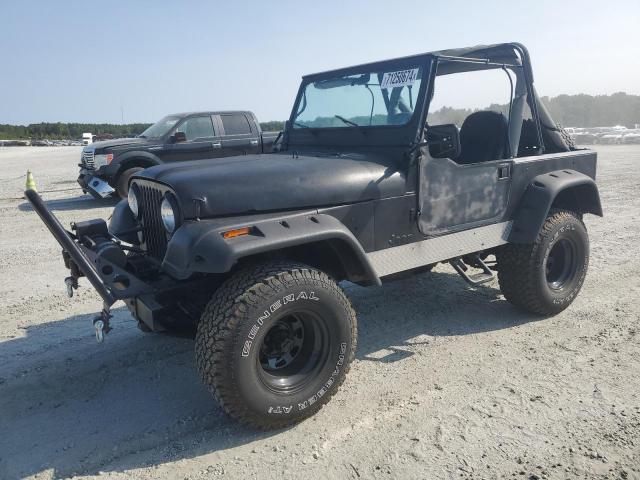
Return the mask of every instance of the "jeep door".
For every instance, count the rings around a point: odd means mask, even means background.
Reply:
[[[505,214],[511,186],[512,152],[515,147],[510,146],[510,122],[516,120],[509,118],[513,105],[512,90],[513,81],[506,70],[495,67],[482,70],[475,65],[471,71],[461,71],[450,74],[435,76],[425,132],[435,125],[456,124],[459,128],[460,149],[455,158],[433,158],[426,151],[420,162],[420,211],[419,226],[422,233],[435,235],[501,221]]]
[[[168,144],[166,145],[163,160],[169,162],[183,161],[212,158],[219,156],[219,149],[214,148],[216,144],[220,145],[220,137],[215,128],[213,120],[211,115],[199,115],[185,118],[178,124],[173,133],[178,132],[183,132],[186,137],[186,141]]]
[[[465,229],[500,221],[506,210],[510,183],[511,161],[498,160],[467,165],[460,165],[448,158],[440,159],[429,158],[422,166],[420,227],[424,234],[436,234]]]

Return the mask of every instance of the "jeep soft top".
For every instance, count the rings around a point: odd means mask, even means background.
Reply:
[[[550,116],[535,91],[529,55],[523,45],[512,43],[428,53],[304,76],[283,135],[273,154],[150,167],[131,178],[128,201],[117,204],[109,226],[101,219],[75,223],[67,232],[33,190],[25,193],[62,247],[64,260],[71,273],[66,280],[70,296],[84,275],[104,299],[104,309],[94,322],[98,341],[109,331],[110,306],[122,299],[143,331],[195,329],[196,362],[203,379],[225,410],[236,419],[263,428],[276,428],[309,417],[328,401],[344,379],[356,349],[356,315],[338,282],[345,280],[375,286],[398,277],[397,273],[423,273],[439,262],[448,262],[468,284],[477,285],[497,278],[506,300],[537,315],[553,315],[568,307],[580,290],[588,268],[589,244],[582,216],[587,213],[602,215],[596,183],[596,152],[576,149]],[[511,86],[507,111],[474,111],[460,124],[429,124],[427,116],[432,98],[443,76],[487,70],[503,71]]]

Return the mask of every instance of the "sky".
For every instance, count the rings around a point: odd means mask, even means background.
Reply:
[[[23,124],[54,121],[116,123],[152,122],[169,113],[198,110],[252,109],[262,121],[288,119],[302,75],[345,66],[435,50],[517,40],[527,46],[532,58],[536,87],[541,95],[552,96],[565,93],[609,94],[620,91],[640,95],[640,1],[517,1],[398,0],[340,1],[163,1],[64,1],[0,0],[0,123]],[[493,101],[480,92],[457,88],[443,92],[442,104],[459,107],[463,98],[480,107]]]

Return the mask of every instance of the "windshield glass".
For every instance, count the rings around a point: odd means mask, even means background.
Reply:
[[[146,129],[139,137],[148,138],[159,138],[163,136],[167,133],[173,128],[180,118],[176,116],[166,116],[151,126]]]
[[[371,72],[331,77],[306,84],[296,107],[292,124],[293,128],[318,128],[337,127],[348,128],[372,126],[405,125],[412,116],[422,81],[423,67],[418,65],[402,69],[384,66]]]

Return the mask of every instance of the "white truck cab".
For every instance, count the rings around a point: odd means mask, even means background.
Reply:
[[[83,133],[82,136],[82,144],[84,145],[88,145],[92,143],[93,143],[93,137],[92,133]]]

